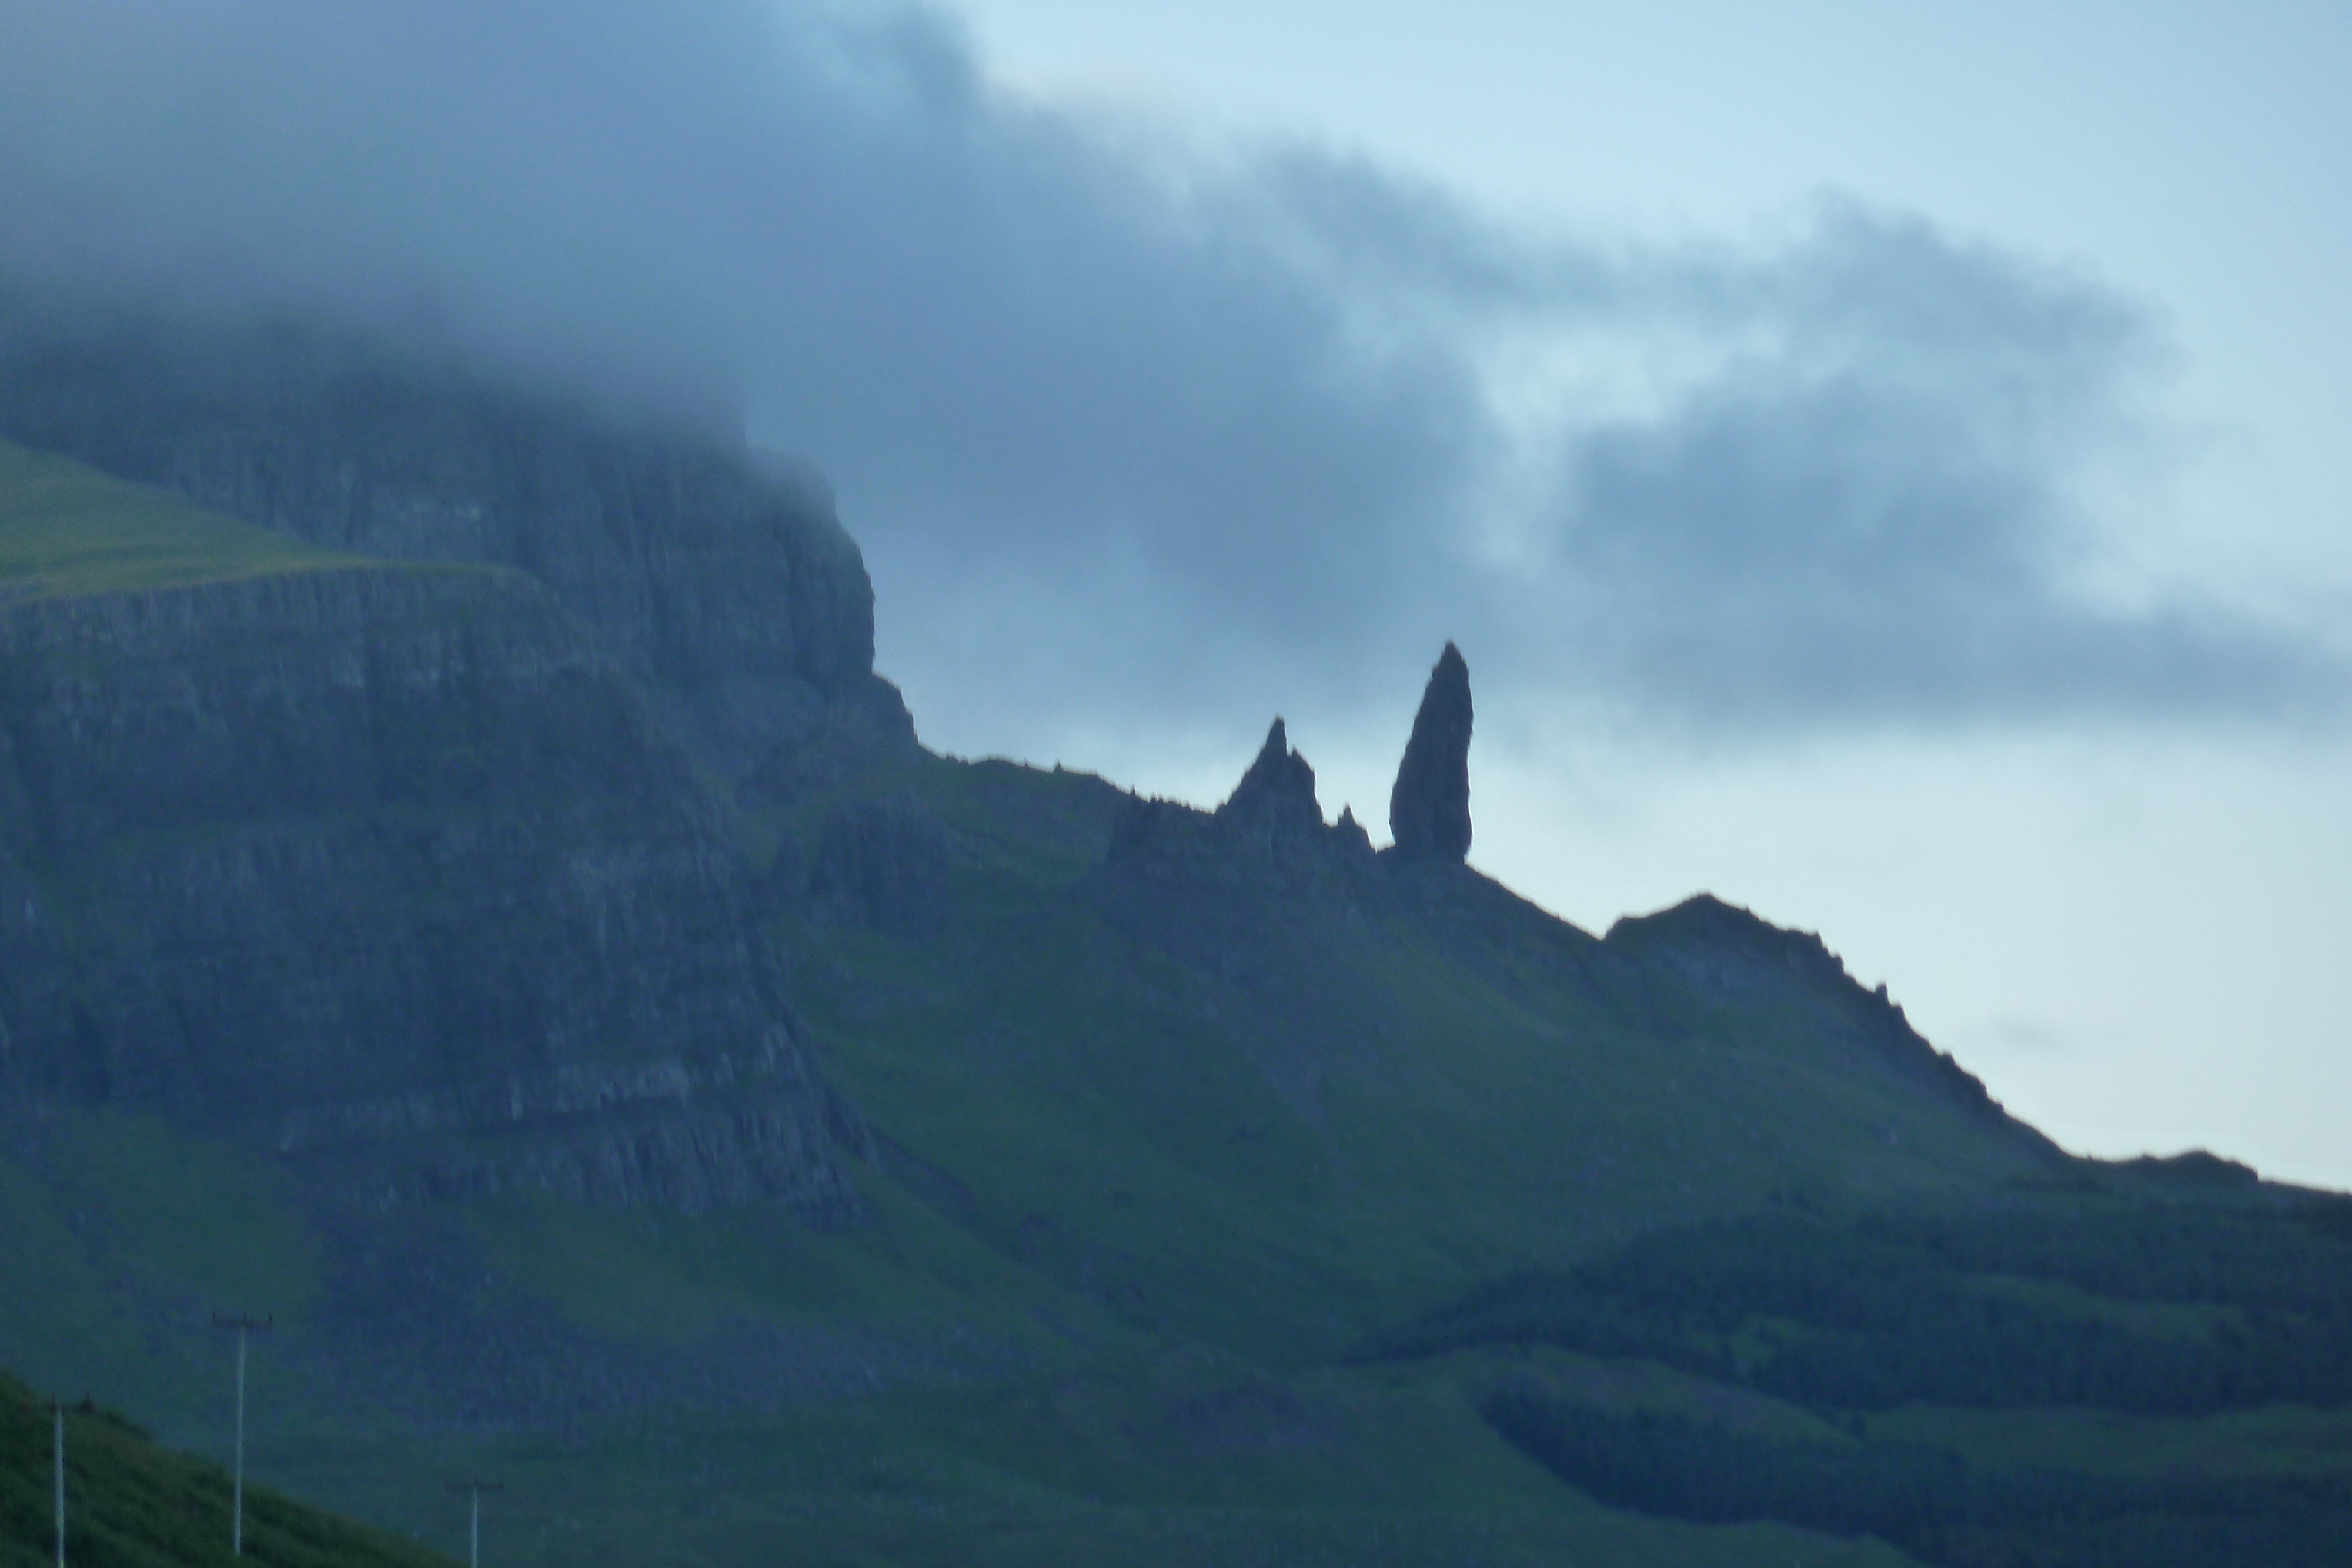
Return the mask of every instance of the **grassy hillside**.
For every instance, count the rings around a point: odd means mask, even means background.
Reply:
[[[1138,896],[1101,858],[1117,795],[1092,779],[939,760],[908,780],[953,829],[958,913],[938,937],[919,943],[809,922],[779,932],[796,966],[795,999],[828,1047],[827,1064],[954,1223],[1134,1322],[1276,1358],[1315,1359],[1497,1270],[1579,1256],[1651,1225],[1784,1204],[1949,1200],[2046,1170],[2052,1151],[2013,1125],[1979,1115],[1881,1051],[1867,1031],[1891,1021],[1816,948],[1816,970],[1789,970],[1776,951],[1753,991],[1710,993],[1678,981],[1677,962],[1743,963],[1782,936],[1728,911],[1726,935],[1626,926],[1604,943],[1566,925],[1457,866],[1403,876],[1399,890],[1150,886]]]
[[[2103,1189],[1958,1215],[1878,1214],[1850,1222],[1792,1217],[1660,1231],[1574,1270],[1501,1280],[1364,1352],[1373,1361],[1412,1363],[1477,1353],[1522,1360],[1482,1406],[1496,1431],[1573,1485],[1612,1504],[1694,1522],[1769,1517],[1849,1535],[1876,1534],[1947,1568],[2031,1562],[2334,1563],[2352,1526],[2352,1239],[2342,1197],[2264,1192],[2250,1182],[2150,1186],[2119,1172]]]
[[[758,928],[816,1068],[863,1119],[856,1219],[821,1228],[772,1206],[599,1207],[513,1188],[424,1199],[151,1108],[18,1103],[0,1117],[0,1365],[133,1411],[182,1448],[222,1449],[228,1360],[214,1311],[277,1313],[253,1363],[255,1474],[446,1551],[464,1541],[445,1474],[496,1473],[494,1561],[719,1564],[1842,1564],[2304,1561],[2339,1527],[2352,1458],[2343,1210],[2211,1160],[2115,1167],[2072,1160],[2010,1119],[1816,940],[1705,898],[1592,936],[1454,864],[1402,865],[1328,842],[1254,848],[1181,812],[1158,859],[1135,850],[1138,803],[1100,779],[1006,764],[856,752],[793,761],[794,788],[710,800],[762,887]],[[67,465],[0,447],[0,582],[26,593],[90,592],[333,563]],[[879,800],[945,859],[937,920],[893,925],[824,891],[850,807]]]
[[[127,1418],[85,1400],[66,1410],[68,1561],[94,1568],[204,1568],[231,1563],[231,1479],[218,1466],[166,1451]],[[16,1379],[0,1374],[0,1563],[24,1568],[55,1562],[54,1428],[50,1406]],[[430,1568],[449,1560],[369,1528],[302,1506],[266,1488],[253,1488],[246,1495],[245,1562],[278,1568]]]
[[[310,548],[289,538],[204,510],[170,492],[114,481],[68,459],[0,442],[0,601],[180,586],[278,572],[361,564],[357,560]]]

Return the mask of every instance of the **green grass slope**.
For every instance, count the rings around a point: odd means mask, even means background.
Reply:
[[[1498,1281],[1364,1352],[1367,1360],[1407,1365],[1486,1357],[1516,1372],[1494,1382],[1481,1406],[1496,1432],[1586,1494],[1626,1509],[1693,1522],[1769,1518],[1850,1537],[1879,1536],[1942,1568],[2039,1562],[2126,1562],[2140,1565],[2334,1564],[2352,1525],[2352,1199],[2278,1189],[2195,1164],[2152,1182],[2145,1171],[2085,1172],[2085,1190],[2037,1195],[1960,1214],[1881,1213],[1849,1221],[1791,1216],[1656,1232],[1576,1269]]]
[[[796,967],[795,997],[827,1049],[826,1067],[904,1158],[898,1167],[954,1225],[1131,1322],[1276,1359],[1315,1360],[1496,1272],[1579,1257],[1650,1226],[1791,1204],[1948,1202],[2047,1172],[2055,1151],[1994,1113],[1818,946],[1716,904],[1712,920],[1630,922],[1604,942],[1575,930],[1458,866],[1342,884],[1128,884],[1102,853],[1119,798],[1093,779],[940,760],[908,781],[952,828],[958,912],[938,937],[914,942],[807,921],[778,932]]]
[[[274,573],[365,564],[200,508],[169,491],[115,481],[69,459],[0,442],[0,601],[176,587]]]
[[[164,1450],[131,1421],[85,1400],[65,1411],[67,1561],[82,1568],[195,1568],[231,1564],[231,1479],[219,1466]],[[0,1374],[0,1564],[19,1568],[55,1563],[55,1432],[51,1406],[14,1378]],[[300,1505],[266,1488],[250,1488],[246,1498],[244,1562],[278,1568],[429,1568],[450,1560],[370,1528]]]

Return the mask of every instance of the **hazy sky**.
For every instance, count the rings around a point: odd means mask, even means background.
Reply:
[[[2073,1146],[2105,1154],[2203,1145],[2291,1176],[2352,1187],[2352,1018],[2335,975],[2352,920],[2347,611],[2352,583],[2352,13],[2340,6],[1720,6],[1123,5],[989,0],[963,13],[750,0],[20,0],[0,10],[0,267],[227,306],[290,303],[445,338],[643,397],[740,388],[754,434],[826,470],[877,576],[880,654],[935,747],[1067,763],[1206,802],[1239,776],[1272,714],[1376,833],[1419,684],[1445,637],[1461,642],[1479,699],[1473,862],[1588,926],[1705,888],[1822,935],[2017,1110]]]
[[[1432,178],[1528,229],[1719,247],[1777,233],[1826,195],[1909,217],[2104,292],[2143,338],[2125,395],[2146,422],[2119,483],[2083,497],[2080,570],[2126,594],[2159,581],[2322,628],[2352,592],[2352,11],[2339,5],[1578,5],[1473,0],[1453,5],[1231,3],[1093,7],[1055,0],[979,0],[964,9],[995,78],[1039,96],[1302,136]],[[1705,886],[1824,934],[1866,979],[1885,978],[1920,1022],[2017,1109],[2077,1148],[2106,1155],[2205,1145],[2297,1178],[2352,1187],[2352,1011],[2338,979],[2352,943],[2352,765],[2339,723],[2131,722],[2110,708],[1959,724],[1920,703],[1911,724],[1862,725],[1776,747],[1563,726],[1539,702],[1505,712],[1483,706],[1477,862],[1587,925]],[[1370,736],[1343,765],[1319,758],[1328,789],[1378,802],[1385,757]]]

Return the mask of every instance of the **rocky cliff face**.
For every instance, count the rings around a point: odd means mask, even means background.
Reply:
[[[1311,766],[1300,753],[1289,747],[1285,722],[1276,716],[1258,755],[1229,797],[1216,810],[1216,820],[1232,832],[1267,843],[1296,839],[1321,830],[1325,826]]]
[[[813,906],[819,915],[905,937],[924,938],[937,934],[950,915],[950,849],[947,831],[936,814],[912,795],[902,794],[879,800],[854,801],[835,810],[826,821],[809,888]]]
[[[1179,884],[1256,891],[1316,887],[1328,891],[1373,873],[1376,862],[1367,835],[1349,811],[1337,825],[1326,823],[1317,793],[1314,770],[1303,755],[1289,747],[1286,725],[1279,716],[1274,720],[1260,752],[1226,800],[1211,812],[1160,800],[1129,798],[1115,821],[1106,862],[1114,881],[1139,887],[1156,884],[1163,891]]]
[[[913,731],[896,691],[873,674],[873,596],[859,552],[814,487],[763,472],[739,446],[676,423],[623,416],[493,383],[454,365],[315,333],[284,329],[206,330],[152,323],[39,322],[0,298],[0,435],[76,457],[110,475],[171,487],[224,513],[339,550],[394,559],[486,562],[520,569],[550,588],[606,656],[650,694],[675,728],[733,775],[746,771],[777,744],[849,720],[910,748]]]
[[[359,568],[289,571],[176,589],[37,601],[0,607],[0,1098],[150,1103],[338,1168],[367,1168],[374,1190],[453,1191],[525,1184],[608,1200],[702,1204],[761,1195],[827,1217],[854,1207],[848,1173],[864,1134],[812,1073],[751,924],[740,862],[685,754],[600,645],[531,578],[487,569]]]

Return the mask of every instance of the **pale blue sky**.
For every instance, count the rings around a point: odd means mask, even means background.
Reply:
[[[2098,567],[2115,584],[2189,577],[2252,602],[2326,617],[2352,597],[2352,7],[2340,5],[1592,5],[1459,0],[1446,6],[1273,0],[1092,5],[1059,0],[975,0],[960,7],[992,76],[1024,91],[1241,132],[1305,134],[1420,172],[1528,222],[1707,244],[1768,230],[1823,189],[1918,212],[1949,229],[2084,272],[2141,303],[2167,335],[2176,373],[2160,390],[2173,443],[2100,511],[2115,552]],[[2352,760],[2334,732],[2078,726],[1818,740],[1799,747],[1713,758],[1560,728],[1487,704],[1482,712],[1478,862],[1588,925],[1706,886],[1824,936],[2018,1109],[2076,1148],[2109,1155],[2205,1145],[2290,1177],[2352,1188]],[[1378,808],[1390,760],[1373,735],[1325,741],[1294,719],[1331,797]],[[1247,725],[1238,724],[1220,768],[1105,750],[1090,760],[1207,799],[1243,758]]]

